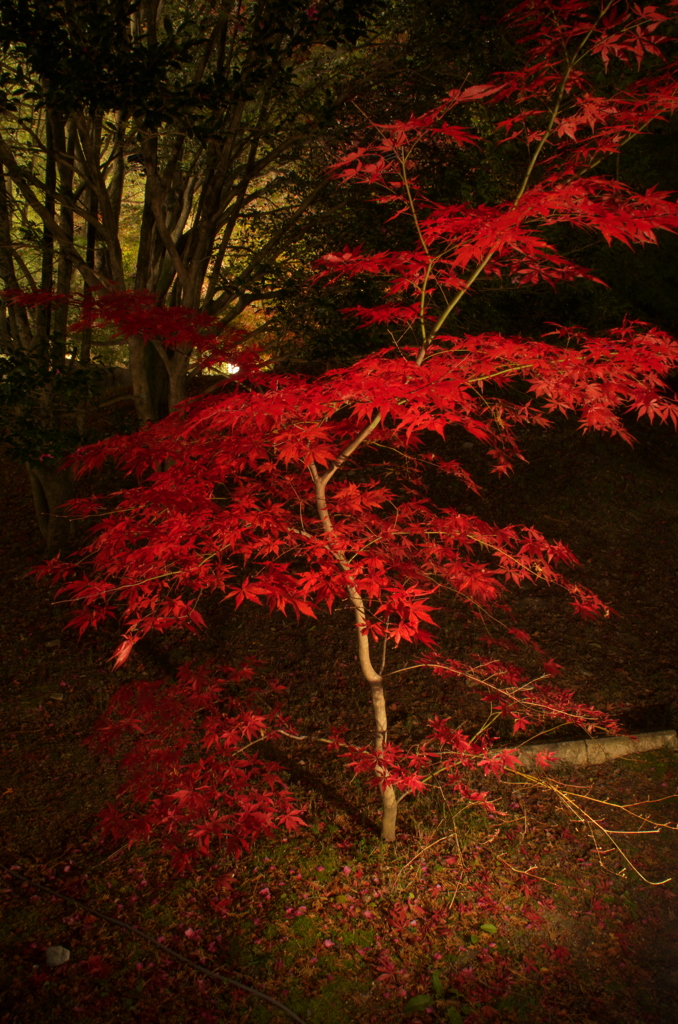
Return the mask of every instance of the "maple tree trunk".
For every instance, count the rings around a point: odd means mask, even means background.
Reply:
[[[382,675],[374,669],[371,657],[368,635],[365,631],[367,616],[362,595],[352,582],[349,563],[342,552],[335,548],[333,554],[346,577],[346,591],[353,607],[357,634],[359,662],[363,677],[370,686],[375,726],[374,750],[378,753],[383,750],[388,740],[388,716]],[[395,788],[390,784],[383,785],[382,781],[386,773],[385,769],[378,765],[376,771],[382,798],[381,838],[388,843],[396,840],[397,800]],[[321,524],[326,535],[333,533],[333,527],[326,501],[326,487],[331,476],[341,463],[338,459],[335,468],[320,478],[314,465],[310,468],[316,492],[316,504]],[[343,452],[342,462],[348,456]]]
[[[373,710],[376,728],[375,750],[381,751],[387,740],[388,730],[388,723],[384,688],[382,679],[380,675],[370,683],[371,687]],[[381,838],[388,843],[396,840],[397,801],[395,788],[389,784],[384,787],[380,786],[382,800]]]
[[[394,842],[396,838],[396,823],[398,806],[395,788],[389,784],[382,792],[382,811],[381,838],[386,842]]]

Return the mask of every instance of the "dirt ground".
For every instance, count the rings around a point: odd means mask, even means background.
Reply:
[[[107,866],[112,850],[97,846],[96,813],[114,794],[120,778],[116,766],[98,761],[82,744],[117,685],[133,678],[164,675],[189,657],[217,656],[232,664],[252,654],[266,660],[289,687],[288,712],[305,723],[345,725],[355,740],[368,740],[371,725],[365,695],[356,683],[355,661],[341,618],[317,623],[272,619],[256,608],[237,615],[232,608],[207,604],[209,632],[202,640],[167,636],[141,644],[136,662],[113,676],[107,662],[115,644],[112,625],[80,641],[64,628],[70,614],[46,586],[36,586],[27,573],[42,557],[22,469],[4,460],[0,464],[0,561],[3,580],[0,598],[2,753],[0,821],[3,867],[17,864],[43,878],[67,869],[91,880],[71,892],[111,891],[137,862],[126,852]],[[578,432],[572,423],[562,422],[548,432],[534,430],[524,441],[528,462],[507,479],[490,478],[472,441],[462,453],[485,489],[481,498],[451,490],[439,496],[497,524],[527,523],[570,545],[582,563],[570,574],[600,595],[616,613],[596,623],[576,618],[563,595],[545,588],[520,591],[512,602],[516,619],[564,669],[558,681],[585,700],[618,715],[628,731],[676,727],[678,720],[678,438],[671,428],[634,424],[637,445]],[[529,900],[539,900],[537,880],[543,873],[550,897],[541,905],[537,952],[513,933],[505,958],[518,967],[508,994],[457,1005],[455,995],[469,962],[456,950],[456,983],[422,1014],[421,1020],[616,1022],[678,1022],[678,886],[675,881],[659,888],[634,880],[615,853],[594,846],[578,832],[564,840],[562,821],[542,798],[528,789],[513,797],[514,830],[530,820],[537,840],[518,849],[510,828],[492,848],[508,864],[507,879],[531,885]],[[357,798],[359,792],[311,751],[302,758],[281,748],[275,755],[333,832],[331,847],[371,864],[376,809]],[[44,907],[44,920],[71,920],[57,901],[19,893],[9,880],[1,887],[10,922],[0,936],[16,972],[4,981],[13,994],[0,999],[0,1022],[20,1022],[16,999],[32,999],[35,1022],[64,1020],[29,979],[30,946],[49,941],[48,930],[20,907]],[[618,802],[657,800],[660,820],[676,818],[677,755],[625,759],[582,774],[561,769],[563,779]],[[429,680],[405,673],[394,677],[388,693],[395,740],[413,738],[435,710],[473,724],[479,708],[465,693],[440,693]],[[676,833],[622,840],[651,883],[678,873]],[[399,872],[413,852],[440,841],[426,804],[422,816],[415,806],[403,813]],[[100,1011],[83,990],[71,1004],[62,979],[60,1013],[82,1004],[80,1020],[119,1020],[115,991]],[[129,1010],[130,1021],[203,1019],[177,1010],[185,994],[185,975],[162,1018],[151,1008]],[[450,653],[475,644],[475,635],[452,611],[444,619],[444,641]],[[530,1010],[535,975],[524,966],[531,955],[554,983],[543,1008]],[[314,1023],[379,1020],[379,1003],[366,996],[348,1016],[309,1017]],[[540,965],[538,949],[569,949],[569,976]],[[480,864],[496,823],[484,824],[466,842],[478,845]],[[410,980],[392,992],[423,992],[425,971],[410,965]],[[254,913],[244,880],[238,920],[245,923]],[[329,832],[303,857],[325,856]],[[233,1020],[269,1020],[242,1008]],[[257,978],[262,985],[276,971],[274,958]],[[547,849],[550,859],[543,872],[531,862]],[[154,898],[174,891],[163,874]],[[600,1005],[591,1003],[602,976],[606,979]],[[487,876],[487,892],[503,884]],[[429,884],[421,873],[407,885]],[[596,904],[596,885],[603,885],[602,903]]]

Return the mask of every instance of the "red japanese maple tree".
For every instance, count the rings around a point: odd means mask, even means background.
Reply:
[[[449,681],[464,680],[479,688],[496,711],[514,718],[515,730],[551,718],[614,729],[605,715],[577,703],[548,679],[551,663],[536,681],[496,659],[453,659],[436,640],[433,601],[450,592],[475,614],[506,599],[507,587],[540,580],[565,589],[582,615],[607,613],[602,601],[561,573],[576,556],[531,527],[498,527],[432,502],[425,486],[429,472],[452,474],[475,491],[475,482],[450,446],[450,427],[464,430],[484,446],[496,472],[506,473],[521,456],[517,429],[526,424],[548,425],[551,413],[577,412],[583,430],[596,429],[630,439],[622,415],[629,412],[678,423],[678,408],[661,382],[678,363],[678,341],[648,325],[630,321],[600,338],[564,326],[537,340],[491,333],[461,337],[449,331],[450,315],[481,275],[497,275],[517,286],[595,277],[558,252],[543,230],[565,222],[632,245],[657,241],[654,232],[678,227],[678,203],[655,188],[642,194],[596,171],[602,159],[678,106],[675,67],[663,59],[664,27],[676,2],[649,7],[620,3],[531,0],[512,10],[509,23],[522,33],[526,64],[486,85],[452,90],[436,109],[392,125],[373,125],[373,141],[342,156],[331,172],[350,183],[364,183],[412,227],[407,249],[370,254],[348,249],[320,260],[318,277],[367,274],[384,279],[384,303],[351,311],[365,324],[386,324],[394,345],[314,379],[274,375],[250,357],[227,388],[185,406],[131,437],[116,437],[77,453],[81,473],[111,458],[140,482],[103,503],[81,502],[80,512],[101,516],[78,562],[52,562],[47,568],[78,608],[73,623],[82,631],[115,615],[124,626],[115,664],[121,665],[148,631],[204,627],[196,602],[205,591],[299,615],[351,614],[362,679],[370,688],[375,734],[371,746],[351,747],[336,735],[329,740],[355,770],[369,773],[382,796],[382,837],[394,840],[399,798],[424,787],[433,772],[470,799],[486,800],[470,789],[462,770],[472,765],[496,774],[518,763],[510,751],[492,751],[487,731],[470,740],[442,716],[431,721],[429,738],[414,751],[396,747],[388,738],[386,675],[374,662],[374,643],[418,645],[417,664]],[[273,768],[243,752],[258,736],[298,735],[278,708],[255,712],[258,693],[233,697],[230,679],[187,670],[170,688],[145,684],[123,690],[101,729],[105,743],[124,734],[142,735],[126,757],[135,816],[111,808],[107,824],[120,835],[142,835],[159,826],[175,838],[186,827],[204,851],[212,838],[237,851],[257,832],[282,824],[298,827],[287,789]],[[449,118],[480,102],[497,115],[495,142],[525,141],[525,176],[514,194],[496,206],[439,203],[419,184],[416,146],[433,138],[453,152],[480,140]],[[633,62],[641,69],[630,85],[614,90],[614,70]],[[501,387],[520,381],[526,400],[506,396]],[[138,310],[132,295],[125,299],[132,322]],[[186,754],[198,744],[202,756],[189,763]],[[653,64],[650,78],[640,74],[647,59]],[[531,642],[520,630],[508,629],[519,640]]]

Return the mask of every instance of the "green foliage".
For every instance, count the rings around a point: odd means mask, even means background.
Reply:
[[[100,389],[97,385],[97,367],[83,367],[71,361],[63,371],[49,367],[42,361],[19,351],[12,354],[0,356],[0,439],[15,461],[35,463],[46,459],[60,461],[82,444],[85,437],[83,413]]]
[[[433,1005],[434,1000],[429,994],[420,994],[409,999],[403,1008],[405,1013],[415,1013],[424,1010]]]
[[[215,127],[210,115],[222,116],[232,103],[251,100],[257,90],[275,80],[277,90],[288,88],[294,79],[294,65],[287,60],[292,53],[320,44],[334,48],[343,43],[354,44],[367,32],[367,15],[382,6],[380,0],[362,4],[355,0],[341,0],[321,5],[314,17],[306,0],[266,0],[259,18],[252,18],[244,28],[235,60],[220,63],[196,81],[196,50],[218,37],[220,20],[229,18],[230,4],[206,11],[190,3],[169,3],[160,26],[149,26],[138,20],[138,32],[130,32],[130,23],[142,15],[140,0],[0,0],[0,47],[17,61],[13,75],[6,68],[4,84],[12,100],[28,99],[67,116],[75,109],[91,114],[118,110],[146,128],[156,128],[168,121],[180,122],[190,137]]]
[[[464,1018],[473,1012],[473,1008],[467,1003],[459,990],[445,985],[437,968],[431,975],[430,992],[417,994],[409,999],[403,1007],[403,1014],[414,1014],[428,1009],[435,1006],[443,1012],[446,1024],[463,1024]]]

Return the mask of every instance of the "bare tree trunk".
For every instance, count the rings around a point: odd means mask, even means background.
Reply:
[[[20,290],[20,284],[16,274],[13,257],[12,211],[3,167],[0,163],[0,277],[5,288],[14,291]],[[13,350],[29,352],[32,344],[32,334],[26,309],[14,303],[9,303],[7,307],[7,321],[9,341]]]
[[[71,120],[65,128],[58,114],[53,114],[55,148],[65,155],[65,159],[59,159],[59,181],[61,196],[72,197],[73,179],[73,160],[75,149],[75,126]],[[56,305],[53,314],[52,337],[52,367],[63,369],[65,362],[69,306],[66,302]],[[57,268],[57,293],[61,295],[70,294],[73,271],[73,262],[61,244]],[[74,221],[72,208],[63,201],[60,208],[59,223],[72,245]]]
[[[108,233],[112,236],[107,242],[102,254],[103,259],[102,268],[108,277],[116,282],[119,287],[126,287],[120,240],[120,219],[125,178],[124,140],[125,136],[125,123],[122,117],[122,111],[117,111],[115,117],[116,129],[113,144],[113,151],[110,157],[112,168],[111,176],[107,191],[109,198],[109,209],[110,228]],[[116,248],[116,259],[112,258],[111,253],[112,248]],[[119,267],[113,268],[117,260]]]
[[[55,216],[56,164],[54,149],[54,143],[50,113],[46,109],[45,114],[45,170],[44,205],[50,216]],[[37,308],[35,319],[35,352],[44,363],[48,365],[50,354],[50,337],[52,310],[52,303],[44,303]],[[54,273],[54,236],[47,226],[43,224],[42,238],[41,271],[40,287],[43,292],[52,292]]]
[[[129,341],[129,367],[131,376],[132,388],[136,411],[140,426],[144,426],[158,418],[154,415],[155,403],[151,392],[146,365],[146,346],[143,340],[137,337],[131,337]]]
[[[69,544],[73,538],[73,524],[71,518],[60,508],[68,501],[75,497],[72,473],[68,470],[63,470],[55,463],[46,461],[39,463],[25,463],[30,484],[39,528],[45,543],[47,556],[52,557]]]
[[[95,266],[97,234],[95,224],[89,220],[86,227],[86,265],[93,270]],[[81,365],[88,365],[91,360],[92,328],[88,326],[81,331],[79,361]],[[89,191],[88,207],[92,217],[96,217],[98,212],[98,199],[95,191],[92,187]],[[83,286],[83,312],[87,313],[91,298],[92,287],[85,279]]]
[[[176,349],[171,353],[167,353],[170,357],[167,366],[169,381],[169,411],[173,410],[177,404],[186,398],[186,384],[188,376],[188,370],[190,359],[190,351],[184,351]]]
[[[167,357],[161,344],[148,341],[145,346],[144,353],[144,365],[151,402],[151,420],[156,421],[168,415],[170,411],[169,377],[167,365]]]

